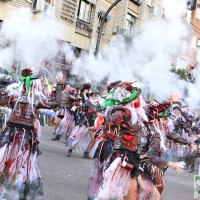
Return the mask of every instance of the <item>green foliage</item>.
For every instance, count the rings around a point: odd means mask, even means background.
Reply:
[[[174,68],[170,70],[171,72],[177,75],[179,79],[183,80],[187,80],[186,71],[185,69],[177,69],[177,70]]]

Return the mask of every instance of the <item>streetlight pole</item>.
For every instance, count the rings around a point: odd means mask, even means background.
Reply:
[[[98,52],[99,54],[99,49],[101,37],[101,35],[103,28],[105,20],[109,13],[115,5],[119,3],[121,0],[116,0],[108,9],[103,16],[103,17],[101,21],[98,34],[96,46],[94,55],[97,56]]]

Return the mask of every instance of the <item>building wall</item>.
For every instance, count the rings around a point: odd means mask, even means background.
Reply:
[[[99,13],[102,12],[106,12],[109,7],[111,6],[114,1],[115,0],[98,0],[95,8],[94,9],[93,15],[92,18],[92,27],[91,40],[91,44],[90,46],[93,51],[95,48],[98,35],[98,27],[100,26],[100,22]],[[111,20],[106,20],[104,24],[103,32],[101,36],[101,39],[100,48],[102,48],[108,44],[110,40],[113,35],[113,29],[116,16],[115,12],[118,5],[116,5],[110,12],[108,15],[111,17]]]
[[[200,50],[199,49],[200,47],[198,45],[198,40],[200,40],[200,19],[197,19],[196,15],[197,15],[198,10],[197,8],[199,4],[200,6],[200,0],[197,0],[196,7],[196,8],[191,14],[191,18],[190,22],[192,29],[192,37],[190,38],[190,42],[188,46],[190,47],[190,51],[187,52],[188,55],[193,62],[194,63],[199,62],[200,60],[200,59],[196,57],[200,55],[198,55]],[[191,44],[194,43],[195,43],[195,46]],[[195,42],[194,40],[195,38]]]
[[[51,35],[54,37],[58,37],[58,39],[64,40],[72,44],[72,45],[86,50],[95,49],[98,34],[99,20],[99,12],[101,11],[105,12],[112,4],[116,0],[97,0],[96,5],[93,5],[92,16],[92,20],[89,24],[79,20],[77,16],[79,4],[79,0],[44,0],[51,4],[49,5],[55,6],[55,19],[59,22],[60,28],[64,34]],[[100,49],[107,45],[118,28],[123,29],[125,25],[126,15],[128,13],[138,18],[139,18],[140,7],[135,4],[129,0],[123,0],[115,6],[110,12],[109,15],[112,19],[106,21],[101,39]],[[9,12],[19,9],[21,7],[31,8],[31,0],[15,0],[8,2],[0,2],[0,19],[5,20],[8,16]],[[82,29],[77,26],[77,22],[83,24],[88,27],[89,31]],[[34,13],[34,20],[37,20],[38,13]]]
[[[142,4],[141,3],[140,11],[139,26],[140,26],[147,21],[149,20],[153,21],[152,20],[162,19],[163,17],[163,9],[161,4],[161,0],[152,0],[151,6],[147,4],[147,0],[144,0]],[[156,14],[153,12],[155,12],[154,8],[155,9],[157,10]]]
[[[31,7],[31,3],[29,1],[25,0],[13,0],[7,3],[9,4],[19,8],[22,7]]]
[[[9,16],[9,12],[14,11],[18,9],[17,7],[7,3],[4,3],[0,1],[0,20],[4,20],[8,18]]]

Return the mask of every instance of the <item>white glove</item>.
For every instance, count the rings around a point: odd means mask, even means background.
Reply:
[[[185,165],[186,164],[182,161],[183,162],[170,162],[168,163],[168,167],[171,167],[179,173],[184,171],[183,170],[183,169]]]
[[[77,107],[78,106],[74,106],[70,109],[75,112],[75,111]]]
[[[8,79],[12,79],[13,78],[9,75],[5,75],[7,76],[5,77],[8,81]]]

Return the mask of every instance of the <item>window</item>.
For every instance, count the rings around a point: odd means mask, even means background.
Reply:
[[[196,42],[197,38],[198,37],[194,36],[192,38],[192,47],[195,48],[196,48]]]
[[[136,19],[136,18],[129,14],[127,14],[126,17],[125,26],[126,34],[129,38],[130,37],[133,35],[133,26]]]
[[[84,21],[90,23],[92,8],[92,4],[83,0],[80,1],[78,16],[79,19]]]
[[[200,4],[197,5],[196,13],[196,17],[199,21],[200,17]]]
[[[147,0],[147,5],[151,7],[152,5],[152,0]]]
[[[187,41],[182,40],[181,49],[181,53],[184,54],[186,53],[188,44],[187,45]]]
[[[186,18],[186,22],[189,23],[190,23],[191,19],[192,10],[191,12],[191,10],[187,10]]]
[[[158,14],[158,8],[155,6],[154,6],[150,8],[150,14],[153,16],[157,16]]]

